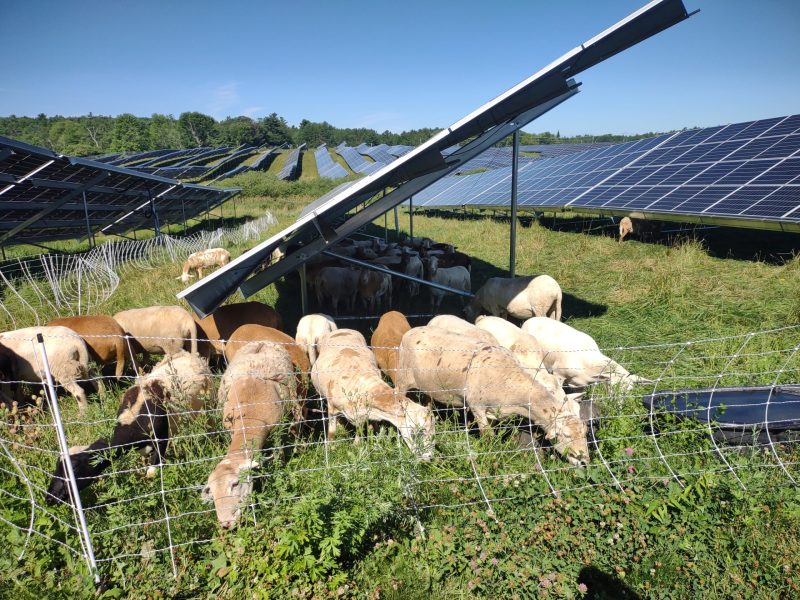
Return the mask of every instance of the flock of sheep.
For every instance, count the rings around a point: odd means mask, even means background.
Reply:
[[[258,454],[269,432],[290,412],[295,426],[306,420],[306,401],[311,395],[310,384],[326,402],[327,436],[334,436],[339,416],[360,428],[370,421],[385,421],[396,427],[406,444],[423,461],[435,457],[433,409],[408,397],[413,389],[439,403],[469,411],[483,434],[491,431],[490,422],[514,416],[525,417],[541,428],[555,450],[576,466],[589,463],[586,418],[581,416],[581,396],[588,385],[604,381],[627,388],[645,381],[603,354],[591,337],[561,322],[561,287],[549,276],[541,275],[511,279],[491,278],[464,310],[470,321],[451,315],[437,315],[425,326],[412,328],[403,314],[393,310],[382,315],[369,343],[355,330],[338,328],[333,317],[318,313],[301,318],[294,338],[284,332],[283,318],[273,308],[258,302],[231,303],[200,320],[178,306],[157,306],[126,310],[111,316],[83,316],[58,319],[46,326],[27,328],[0,334],[0,374],[4,381],[3,400],[20,399],[20,382],[42,383],[44,374],[35,340],[42,333],[54,381],[76,397],[81,413],[88,404],[81,382],[98,387],[102,380],[91,371],[90,359],[99,365],[116,363],[116,378],[121,377],[127,360],[139,374],[134,385],[124,392],[111,438],[70,449],[70,464],[80,489],[92,484],[113,458],[133,448],[151,456],[147,475],[154,476],[181,421],[203,412],[214,393],[214,375],[208,363],[225,366],[215,399],[231,438],[226,454],[209,475],[202,496],[214,504],[220,525],[232,527],[252,486],[245,473],[256,466]],[[469,265],[452,247],[440,249],[423,239],[413,251],[400,245],[394,253],[386,246],[378,257],[375,245],[346,244],[337,248],[362,259],[404,269],[421,267],[432,278],[443,271],[464,269],[469,283]],[[314,289],[336,309],[340,299],[352,305],[364,272],[319,262],[310,268]],[[48,502],[68,501],[67,465],[59,458],[48,492]],[[145,375],[139,367],[152,353],[165,356]],[[368,308],[377,295],[361,295]],[[520,328],[508,319],[524,321]],[[437,261],[453,265],[436,268]]]

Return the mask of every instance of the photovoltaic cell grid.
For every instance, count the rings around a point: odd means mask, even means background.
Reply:
[[[520,146],[520,151],[525,152],[535,152],[540,154],[542,158],[546,158],[566,155],[609,146],[617,144],[614,142],[592,142],[590,143],[567,143],[555,144],[523,145]]]
[[[505,167],[510,167],[512,163],[512,149],[509,147],[490,148],[475,158],[467,162],[454,172],[459,174],[478,169],[497,169]],[[520,156],[518,160],[520,164],[531,161],[536,159],[529,157]]]
[[[321,144],[315,151],[315,158],[318,170],[319,176],[323,178],[336,179],[348,176],[349,174],[345,168],[333,160],[325,144]]]
[[[297,178],[300,173],[301,155],[307,145],[303,144],[291,151],[287,157],[286,161],[279,173],[277,178],[284,180],[291,180]]]
[[[220,189],[196,186],[84,159],[61,156],[45,149],[0,137],[0,207],[3,217],[0,221],[0,245],[78,238],[85,236],[88,232],[121,233],[144,226],[151,227],[157,220],[161,225],[189,219],[217,205],[239,191],[235,189]]]
[[[355,172],[368,175],[382,168],[384,165],[380,163],[373,163],[366,160],[362,155],[358,149],[348,146],[342,146],[337,148],[338,153],[347,163],[350,168]],[[367,147],[363,143],[358,148]]]
[[[800,222],[800,115],[796,115],[669,134],[550,159],[539,159],[520,166],[518,200],[520,206],[591,208],[599,211],[640,212],[714,218]],[[470,182],[439,182],[415,196],[416,206],[501,205],[509,203],[510,169],[503,169],[491,176],[487,173],[462,177]]]
[[[414,149],[414,146],[402,145],[391,146],[388,150],[389,154],[395,157],[401,157],[409,152]]]
[[[394,161],[397,157],[388,152],[389,146],[385,144],[381,144],[376,146],[368,147],[361,153],[368,156],[377,163],[388,164]]]

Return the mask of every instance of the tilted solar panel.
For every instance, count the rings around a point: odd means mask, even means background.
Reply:
[[[40,242],[83,237],[101,231],[107,233],[123,233],[144,225],[149,227],[194,217],[212,205],[216,205],[238,191],[192,186],[169,179],[89,160],[58,155],[48,150],[0,137],[0,207],[3,217],[0,221],[0,245]]]
[[[337,153],[345,160],[350,168],[357,173],[370,174],[375,172],[384,166],[382,163],[368,162],[356,147],[344,146],[337,149]],[[366,145],[362,144],[357,148],[366,147]]]
[[[290,152],[287,157],[285,162],[278,175],[278,178],[284,180],[290,180],[295,179],[300,176],[302,154],[305,149],[306,145],[302,144]]]
[[[398,158],[388,152],[389,147],[385,144],[381,144],[380,145],[367,148],[361,153],[373,159],[376,163],[389,164]]]
[[[346,169],[333,160],[325,144],[321,144],[315,151],[315,158],[318,170],[319,176],[323,178],[334,179],[342,178],[349,175]]]

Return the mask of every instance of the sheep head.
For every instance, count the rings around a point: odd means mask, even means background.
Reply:
[[[550,440],[555,449],[571,463],[576,466],[586,466],[589,462],[589,454],[586,427],[580,417],[572,414],[567,406],[554,417],[552,425],[548,430],[545,437]]]
[[[69,457],[79,490],[83,489],[93,483],[96,477],[110,465],[110,461],[106,458],[105,453],[109,448],[109,442],[104,439],[99,439],[89,446],[75,447],[69,449]],[[56,468],[46,493],[46,502],[51,505],[69,501],[70,496],[69,483],[67,479],[67,470],[62,456],[57,461]]]
[[[405,413],[405,423],[399,429],[406,443],[412,451],[419,456],[421,460],[427,461],[432,458],[434,447],[434,432],[435,428],[433,416],[431,410],[412,401],[404,396],[400,401]]]
[[[202,501],[209,503],[214,503],[218,520],[223,528],[231,528],[239,518],[244,500],[251,493],[253,485],[249,477],[242,480],[241,471],[255,468],[259,464],[251,459],[246,459],[240,462],[234,462],[225,457],[209,476],[207,483],[202,492]]]

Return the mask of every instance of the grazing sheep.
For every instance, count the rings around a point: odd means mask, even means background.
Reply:
[[[387,421],[395,426],[412,452],[418,453],[424,461],[432,457],[434,425],[431,411],[413,402],[383,381],[374,356],[367,346],[364,337],[359,332],[348,329],[340,329],[324,336],[319,343],[319,356],[312,369],[312,380],[318,392],[327,399],[329,424],[328,437],[334,437],[337,426],[337,418],[340,414],[359,428],[369,421]],[[423,437],[418,443],[419,433]]]
[[[256,301],[234,303],[218,307],[213,313],[201,319],[195,318],[200,339],[199,347],[201,356],[224,355],[225,340],[229,339],[236,329],[245,324],[256,324],[277,329],[283,331],[283,321],[281,315],[270,306]]]
[[[547,316],[557,321],[561,319],[562,291],[557,282],[547,275],[513,278],[491,278],[480,288],[464,311],[467,318],[472,321],[479,315],[482,309],[495,316],[506,318],[511,317],[522,320],[537,316]]]
[[[298,323],[296,335],[296,342],[307,355],[312,366],[316,360],[317,354],[317,345],[322,336],[329,332],[337,330],[337,326],[332,317],[321,313],[303,316]]]
[[[553,441],[555,448],[573,464],[584,464],[589,458],[585,424],[572,413],[572,407],[559,401],[529,374],[509,351],[498,345],[492,345],[435,327],[417,327],[405,334],[400,345],[397,386],[398,393],[405,393],[412,388],[422,391],[437,401],[456,407],[468,407],[472,412],[482,433],[491,431],[489,420],[517,415],[530,419],[544,429],[546,438]]]
[[[306,354],[292,337],[276,329],[259,325],[248,324],[240,327],[232,334],[225,347],[225,356],[229,364],[233,361],[240,348],[251,342],[270,342],[282,346],[287,352],[297,372],[297,398],[305,398],[308,391],[308,380],[311,370],[311,365]],[[296,414],[294,419],[299,420],[303,418],[305,414]]]
[[[252,490],[252,482],[249,478],[242,478],[242,471],[255,468],[258,464],[255,455],[263,446],[268,434],[283,418],[286,402],[294,399],[291,383],[293,370],[291,360],[286,350],[280,345],[269,342],[250,342],[239,349],[226,370],[220,385],[218,397],[223,406],[223,417],[226,429],[231,432],[231,440],[226,455],[210,474],[202,493],[203,501],[214,503],[218,520],[223,528],[231,528],[240,516],[243,503]]]
[[[169,440],[169,428],[166,405],[170,395],[159,381],[150,381],[130,388],[123,395],[111,440],[99,439],[90,445],[70,448],[69,457],[79,490],[91,485],[111,464],[111,459],[120,457],[129,450],[135,449],[146,455],[151,455],[146,477],[153,477],[165,454]],[[48,487],[46,501],[52,505],[60,501],[65,503],[69,498],[69,486],[63,457],[58,459],[54,474]]]
[[[190,314],[184,309],[178,306],[150,306],[152,307],[130,309],[116,313],[114,318],[125,332],[133,338],[129,340],[134,353],[143,353],[146,361],[150,352],[167,355],[176,354],[184,350],[188,339],[191,353],[196,353],[198,333],[195,322]]]
[[[358,282],[358,294],[365,309],[368,309],[370,314],[376,314],[380,305],[385,305],[385,308],[389,308],[392,303],[392,278],[389,274],[367,269],[361,271]]]
[[[642,240],[653,240],[661,231],[662,224],[658,221],[654,221],[638,218],[634,218],[626,216],[622,218],[619,224],[620,243],[629,235],[637,237]]]
[[[472,338],[490,345],[496,345],[497,341],[492,334],[472,324],[465,320],[453,315],[439,315],[432,318],[428,323],[428,327],[435,327],[461,335]]]
[[[439,268],[438,264],[438,260],[434,255],[425,260],[422,265],[427,265],[426,279],[432,282],[438,283],[442,285],[467,292],[471,292],[471,280],[470,273],[465,267],[461,266],[446,268]],[[436,313],[439,309],[446,291],[431,287],[429,290],[431,307],[431,312]]]
[[[104,364],[116,363],[115,377],[119,379],[123,373],[125,363],[126,347],[124,338],[125,332],[116,320],[111,317],[102,315],[93,316],[78,316],[57,318],[48,323],[49,326],[65,326],[77,333],[84,341],[88,348],[90,356],[97,364]]]
[[[316,285],[317,302],[321,308],[325,299],[329,300],[334,316],[338,316],[338,308],[340,300],[344,300],[347,310],[352,312],[358,290],[361,271],[357,269],[353,269],[337,267],[327,267],[320,270]]]
[[[59,326],[36,326],[11,331],[0,334],[0,342],[13,356],[12,372],[16,371],[16,381],[41,384],[46,378],[37,340],[37,334],[42,334],[51,374],[56,385],[60,385],[76,398],[80,413],[84,412],[88,405],[87,396],[78,381],[90,379],[97,392],[102,390],[101,379],[92,377],[93,374],[89,368],[89,352],[86,344],[77,333],[67,327]],[[16,400],[21,401],[21,386],[16,386]]]
[[[404,247],[401,257],[401,261],[399,265],[399,271],[407,275],[420,279],[424,279],[424,268],[421,260],[418,254],[407,250]],[[420,289],[420,284],[415,281],[405,280],[404,284],[408,291],[407,297],[409,300],[419,295]]]
[[[230,253],[226,250],[222,248],[214,248],[191,253],[184,263],[181,276],[175,278],[180,280],[185,284],[191,279],[190,270],[196,270],[198,279],[203,278],[203,269],[215,266],[225,266],[230,262],[231,258]]]
[[[213,375],[206,360],[197,355],[184,351],[178,353],[165,356],[140,383],[145,384],[152,382],[157,382],[170,392],[171,402],[167,407],[170,418],[170,431],[173,436],[176,432],[180,413],[191,411],[191,417],[203,410],[206,402],[214,388]]]
[[[402,313],[395,311],[391,311],[382,315],[376,328],[371,338],[371,345],[377,364],[382,371],[394,382],[396,378],[396,374],[399,346],[402,336],[412,328]]]
[[[543,361],[548,370],[559,376],[564,378],[566,384],[575,387],[582,388],[591,384],[606,381],[612,384],[620,384],[629,391],[635,383],[653,383],[629,372],[623,367],[602,353],[594,339],[590,336],[564,323],[541,317],[527,319],[522,326],[522,330],[534,336],[545,353]]]

